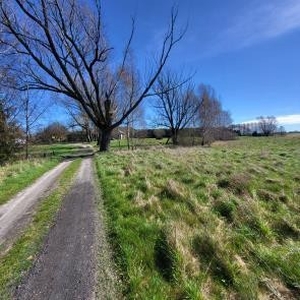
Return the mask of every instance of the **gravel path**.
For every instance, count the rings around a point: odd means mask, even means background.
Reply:
[[[93,172],[91,159],[84,159],[74,184],[69,193],[66,197],[62,208],[57,218],[55,226],[51,229],[45,241],[44,247],[38,259],[21,286],[19,286],[15,294],[15,299],[57,299],[61,300],[68,299],[72,300],[79,299],[94,299],[96,278],[95,278],[97,264],[96,259],[96,231],[95,220],[96,216],[95,197],[96,197],[93,182]]]
[[[17,234],[28,222],[34,210],[35,206],[39,200],[43,198],[47,192],[54,188],[56,183],[57,179],[62,172],[70,163],[70,161],[66,161],[61,163],[53,169],[47,172],[41,177],[32,185],[16,195],[16,196],[7,203],[0,206],[0,245],[7,244],[14,238]]]

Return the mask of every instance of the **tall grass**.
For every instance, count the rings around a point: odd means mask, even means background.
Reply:
[[[298,299],[300,284],[300,230],[300,190],[298,169],[300,169],[300,138],[293,137],[248,138],[214,145],[210,148],[190,148],[137,150],[132,152],[119,151],[114,153],[97,156],[97,168],[104,194],[105,205],[110,221],[110,236],[115,252],[115,258],[122,274],[125,284],[124,295],[130,299],[255,299],[267,297],[284,297],[288,299]]]

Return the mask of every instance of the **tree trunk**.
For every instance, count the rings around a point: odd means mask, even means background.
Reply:
[[[25,145],[25,159],[27,160],[29,157],[29,132],[30,128],[29,123],[29,102],[28,93],[27,96],[25,104],[25,121],[26,125],[25,132],[26,136]]]
[[[97,138],[97,146],[101,147],[100,146],[102,137],[102,133],[100,129],[99,130]]]
[[[178,145],[178,133],[175,129],[173,132],[172,130],[172,141],[173,145]]]
[[[100,147],[100,152],[104,152],[109,150],[109,147],[111,138],[112,130],[110,129],[105,129],[107,130],[102,130],[101,136]]]
[[[127,147],[129,151],[130,149],[130,130],[129,123],[128,121],[126,128],[126,133]]]

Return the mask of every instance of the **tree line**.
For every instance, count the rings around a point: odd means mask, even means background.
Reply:
[[[282,126],[278,126],[278,122],[275,116],[260,116],[258,117],[257,117],[256,121],[248,122],[241,124],[236,124],[229,127],[234,131],[240,136],[244,135],[249,136],[269,136],[275,134],[273,133],[278,133],[282,135],[285,134],[285,128]]]

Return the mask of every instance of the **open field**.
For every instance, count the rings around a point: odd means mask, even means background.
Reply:
[[[63,157],[72,155],[76,155],[80,156],[81,155],[88,154],[92,151],[88,144],[76,143],[53,143],[55,144],[33,145],[31,146],[29,152],[30,152],[30,156],[35,157]]]
[[[215,143],[211,148],[183,148],[171,149],[160,147],[129,152],[122,151],[96,156],[97,170],[101,181],[110,228],[110,235],[114,248],[116,261],[119,267],[124,283],[124,295],[130,299],[299,299],[300,291],[300,136],[281,137],[243,138],[235,141]]]
[[[150,147],[155,146],[165,145],[167,141],[167,138],[158,139],[154,138],[134,138],[130,140],[130,148],[134,147],[135,148],[141,148],[146,149]],[[128,149],[128,143],[126,139],[125,138],[121,140],[116,139],[111,141],[111,142],[110,146],[111,150],[124,150]]]

